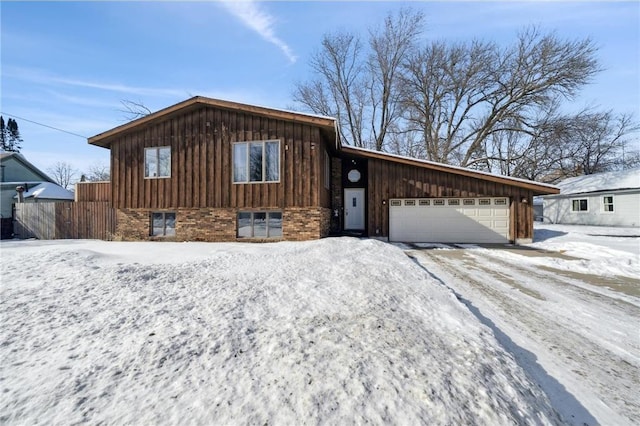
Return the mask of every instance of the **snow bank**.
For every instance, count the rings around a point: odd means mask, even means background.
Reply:
[[[561,422],[544,394],[527,377],[486,328],[447,290],[399,249],[376,241],[343,238],[301,243],[248,244],[63,242],[3,242],[0,355],[3,396],[0,406],[2,423],[164,423],[229,424],[302,423],[553,424]]]

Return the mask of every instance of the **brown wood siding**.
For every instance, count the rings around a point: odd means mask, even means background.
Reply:
[[[511,221],[510,230],[512,240],[518,239],[533,238],[533,214],[532,209],[533,191],[495,182],[402,164],[391,161],[368,158],[368,194],[367,227],[370,236],[388,236],[389,225],[388,210],[388,200],[392,198],[470,197],[509,197],[511,201],[510,212]]]
[[[111,142],[112,174],[111,198],[115,208],[142,208],[155,209],[216,207],[221,208],[243,208],[250,209],[321,206],[330,207],[330,192],[324,188],[324,152],[327,146],[318,127],[310,124],[263,117],[239,111],[232,111],[206,106],[199,106],[151,121],[145,127],[122,134]],[[232,179],[232,154],[234,141],[280,140],[280,182],[274,183],[233,184]],[[144,178],[144,151],[146,147],[171,146],[171,176],[167,178]]]

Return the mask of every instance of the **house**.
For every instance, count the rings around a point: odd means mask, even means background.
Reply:
[[[20,186],[26,191],[22,194],[28,194],[33,201],[38,200],[43,201],[60,200],[62,194],[59,190],[66,191],[66,196],[62,197],[65,200],[69,199],[67,194],[71,194],[71,200],[73,200],[73,194],[56,185],[52,179],[43,172],[28,161],[21,154],[12,152],[2,152],[0,155],[0,196],[1,238],[11,238],[13,231],[13,203],[17,201],[17,195],[16,188]],[[47,191],[33,191],[37,188],[45,188],[40,185],[45,185]],[[47,198],[41,197],[55,192],[55,197]]]
[[[558,185],[561,194],[543,196],[543,213],[545,222],[564,224],[569,224],[640,227],[640,168],[610,172],[574,177],[561,181]]]
[[[29,187],[25,187],[25,190],[22,194],[23,202],[27,203],[67,201],[74,201],[75,197],[74,193],[64,188],[57,184],[49,182],[45,182]],[[14,202],[18,202],[19,196],[17,193],[14,197]]]
[[[131,240],[157,239],[225,241],[279,239],[290,240],[316,239],[333,234],[360,235],[400,241],[476,242],[524,242],[533,240],[532,197],[537,195],[558,193],[554,186],[342,145],[334,118],[273,109],[202,97],[195,97],[89,138],[88,143],[111,150],[111,174],[110,201],[117,213],[117,235]],[[79,194],[77,200],[92,200]]]

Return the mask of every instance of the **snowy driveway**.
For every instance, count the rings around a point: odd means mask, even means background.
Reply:
[[[426,248],[407,246],[405,252],[422,266],[435,278],[454,291],[458,297],[483,323],[491,328],[502,345],[513,355],[524,370],[545,390],[565,419],[571,419],[574,424],[633,424],[640,416],[640,397],[637,391],[640,377],[640,341],[638,327],[640,320],[640,279],[627,276],[603,275],[597,273],[574,272],[570,266],[584,261],[556,253],[511,247],[441,246]]]

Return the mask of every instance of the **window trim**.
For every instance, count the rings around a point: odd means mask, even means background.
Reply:
[[[282,171],[282,162],[281,143],[280,139],[271,139],[267,140],[238,141],[232,143],[231,179],[233,184],[253,184],[276,183],[280,183]],[[259,142],[262,146],[262,174],[263,180],[259,181],[250,181],[250,148],[251,144],[255,144]],[[277,143],[278,149],[278,180],[265,180],[266,176],[266,144],[271,142],[272,143]],[[246,175],[248,180],[244,181],[235,181],[235,163],[236,151],[235,147],[241,144],[246,145]]]
[[[283,229],[282,225],[283,221],[283,212],[279,210],[263,210],[255,211],[239,210],[236,214],[236,238],[241,240],[256,239],[264,239],[277,240],[283,238]],[[254,227],[254,218],[255,214],[259,214],[264,212],[266,221],[266,236],[255,236]],[[250,214],[251,232],[251,236],[239,236],[239,218],[240,214]],[[271,236],[270,233],[269,223],[270,217],[272,213],[280,214],[281,225],[280,228],[280,235],[276,236]]]
[[[144,147],[144,157],[143,161],[144,173],[144,179],[162,179],[171,178],[171,168],[172,157],[171,146],[156,146],[152,147]],[[156,152],[156,161],[158,173],[160,172],[160,149],[169,149],[169,160],[168,175],[164,176],[147,176],[147,152],[153,150]]]
[[[324,154],[325,161],[324,170],[324,183],[325,189],[330,190],[331,184],[331,160],[329,155],[327,151],[325,151]]]
[[[150,224],[149,229],[149,236],[157,238],[167,238],[175,237],[176,233],[176,228],[175,224],[177,221],[177,215],[175,211],[151,211],[149,215]],[[162,234],[158,235],[154,234],[154,214],[162,214],[162,220],[163,224],[162,229]],[[174,220],[173,234],[167,235],[166,231],[167,229],[167,221],[166,216],[169,214],[173,214]]]
[[[603,195],[602,198],[602,212],[607,214],[611,214],[615,213],[615,199],[613,194],[609,194],[611,195]],[[607,204],[606,200],[607,198],[611,198],[611,202]],[[607,206],[611,206],[611,210],[607,210],[606,208]]]
[[[574,213],[585,213],[589,211],[589,205],[588,198],[574,198],[576,199],[571,199],[571,212]],[[581,209],[582,200],[583,201],[584,201],[586,205],[586,209]],[[578,202],[578,206],[580,208],[576,210],[574,207],[574,202]]]

